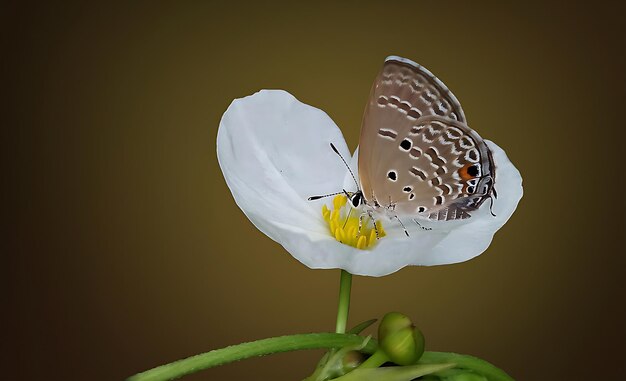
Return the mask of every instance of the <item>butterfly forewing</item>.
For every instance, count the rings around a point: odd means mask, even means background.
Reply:
[[[464,219],[470,216],[469,211],[475,210],[490,193],[493,180],[491,157],[487,146],[477,133],[466,125],[464,114],[458,101],[445,85],[425,69],[411,61],[396,57],[390,57],[386,61],[373,86],[365,113],[361,132],[359,155],[359,173],[362,190],[368,205],[393,211],[396,216],[408,215],[440,220]]]

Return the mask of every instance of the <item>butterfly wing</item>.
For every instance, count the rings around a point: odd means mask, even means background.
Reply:
[[[443,83],[422,67],[409,60],[397,57],[388,57],[373,86],[364,116],[360,139],[359,160],[359,174],[362,190],[367,203],[375,207],[386,207],[397,215],[409,215],[438,220],[462,219],[470,217],[469,212],[479,207],[490,194],[493,183],[493,165],[488,148],[480,136],[466,125],[465,117],[459,102]]]

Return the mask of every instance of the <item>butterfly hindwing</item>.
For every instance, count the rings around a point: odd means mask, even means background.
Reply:
[[[390,209],[397,215],[410,215],[439,220],[463,219],[470,216],[469,212],[477,208],[485,200],[477,195],[488,196],[493,182],[492,165],[488,148],[478,134],[466,125],[464,114],[458,101],[445,85],[425,69],[411,61],[396,57],[389,57],[385,63],[373,86],[364,117],[360,140],[359,173],[363,193],[368,203]]]

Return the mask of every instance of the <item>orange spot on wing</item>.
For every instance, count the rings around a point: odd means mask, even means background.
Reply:
[[[465,181],[466,181],[471,179],[475,177],[471,175],[468,172],[468,168],[474,165],[472,164],[466,164],[466,165],[458,170],[458,172],[462,180]]]

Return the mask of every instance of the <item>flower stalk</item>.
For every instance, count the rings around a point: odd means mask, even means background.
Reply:
[[[339,299],[338,310],[336,324],[336,333],[345,333],[348,317],[350,303],[350,299],[352,278],[352,274],[344,270],[341,270],[340,284]]]

